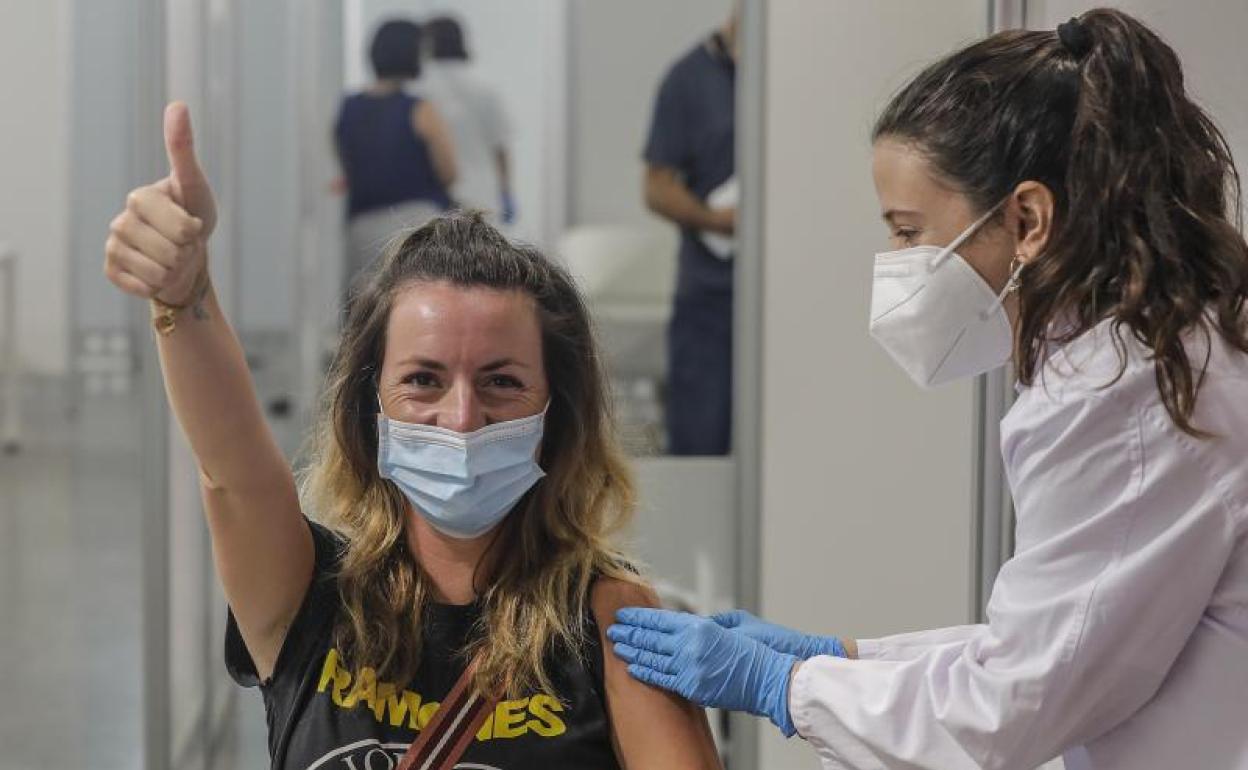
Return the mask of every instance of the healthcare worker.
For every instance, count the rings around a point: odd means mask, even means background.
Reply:
[[[895,97],[875,126],[873,174],[895,250],[875,257],[871,332],[904,369],[925,386],[973,376],[1015,359],[1020,397],[1002,424],[1002,451],[1017,510],[1017,553],[999,573],[984,623],[856,642],[805,635],[735,612],[713,618],[645,609],[622,609],[609,635],[634,677],[706,705],[753,712],[808,740],[828,768],[1031,769],[1064,752],[1067,769],[1248,769],[1248,245],[1230,217],[1239,207],[1237,177],[1227,144],[1209,117],[1188,97],[1176,54],[1147,27],[1122,12],[1096,9],[1051,31],[1010,31],[991,36],[929,67]]]
[[[454,141],[458,175],[450,192],[457,208],[481,210],[504,225],[513,225],[516,215],[509,148],[512,132],[502,95],[495,86],[480,76],[466,44],[463,25],[451,16],[441,16],[424,21],[423,28],[429,53],[415,91],[433,103],[446,121]]]
[[[731,249],[712,245],[732,241],[736,219],[735,203],[722,192],[731,189],[735,171],[735,100],[739,13],[735,8],[729,18],[719,29],[696,45],[671,66],[658,89],[644,152],[644,199],[649,210],[681,228],[675,295],[668,331],[666,421],[668,454],[689,456],[725,455],[731,450],[732,374],[734,271]]]
[[[420,73],[420,27],[405,19],[391,19],[379,25],[368,51],[377,80],[366,89],[343,98],[334,125],[334,146],[343,172],[347,196],[346,263],[343,275],[343,295],[345,300],[396,231],[418,227],[452,206],[448,188],[455,183],[458,172],[455,148],[450,129],[433,102],[408,93],[406,88]]]

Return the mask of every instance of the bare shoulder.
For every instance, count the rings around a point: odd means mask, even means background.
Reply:
[[[627,607],[660,607],[660,601],[658,595],[650,585],[640,578],[634,581],[617,578],[604,578],[597,579],[593,587],[590,598],[591,608],[599,625],[604,627],[614,622],[615,614],[618,610]]]
[[[652,770],[717,770],[722,767],[705,714],[701,709],[671,693],[647,686],[629,675],[626,664],[612,652],[612,645],[605,635],[607,629],[614,621],[616,612],[623,607],[660,607],[659,599],[653,588],[642,579],[600,578],[594,585],[590,600],[604,648],[604,684],[615,749],[623,767],[647,767]]]

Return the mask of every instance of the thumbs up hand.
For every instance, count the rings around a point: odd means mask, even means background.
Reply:
[[[200,235],[206,239],[215,227],[217,217],[214,198],[206,177],[200,166],[194,150],[192,127],[188,108],[182,102],[174,102],[167,106],[164,116],[164,137],[170,172],[168,179],[173,199],[191,215],[202,220],[204,232]]]
[[[198,278],[207,268],[207,241],[215,226],[217,217],[212,191],[195,155],[189,113],[184,103],[174,102],[165,109],[164,134],[170,169],[168,176],[152,184],[137,188],[128,194],[125,209],[110,223],[110,233],[105,245],[104,275],[115,285],[128,294],[145,298],[154,298],[172,305],[181,305],[190,300]]]

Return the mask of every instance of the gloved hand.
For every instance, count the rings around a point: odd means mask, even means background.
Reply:
[[[804,660],[821,655],[826,655],[843,658],[847,657],[845,649],[838,638],[809,635],[764,621],[744,610],[733,610],[715,615],[710,618],[722,627],[751,638],[762,643],[776,651],[788,654]]]
[[[788,706],[790,672],[799,661],[796,657],[776,651],[745,635],[727,630],[708,618],[686,613],[644,608],[624,608],[616,614],[617,623],[608,629],[608,636],[614,643],[614,654],[627,663],[630,675],[642,682],[668,690],[700,705],[747,712],[768,718],[788,737],[795,733]]]

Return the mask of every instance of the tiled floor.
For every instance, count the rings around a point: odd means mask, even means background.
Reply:
[[[139,768],[140,735],[139,625],[140,617],[138,442],[135,406],[129,398],[103,398],[84,405],[72,420],[63,388],[43,382],[27,390],[24,443],[19,454],[0,458],[0,685],[0,770],[54,767]]]

